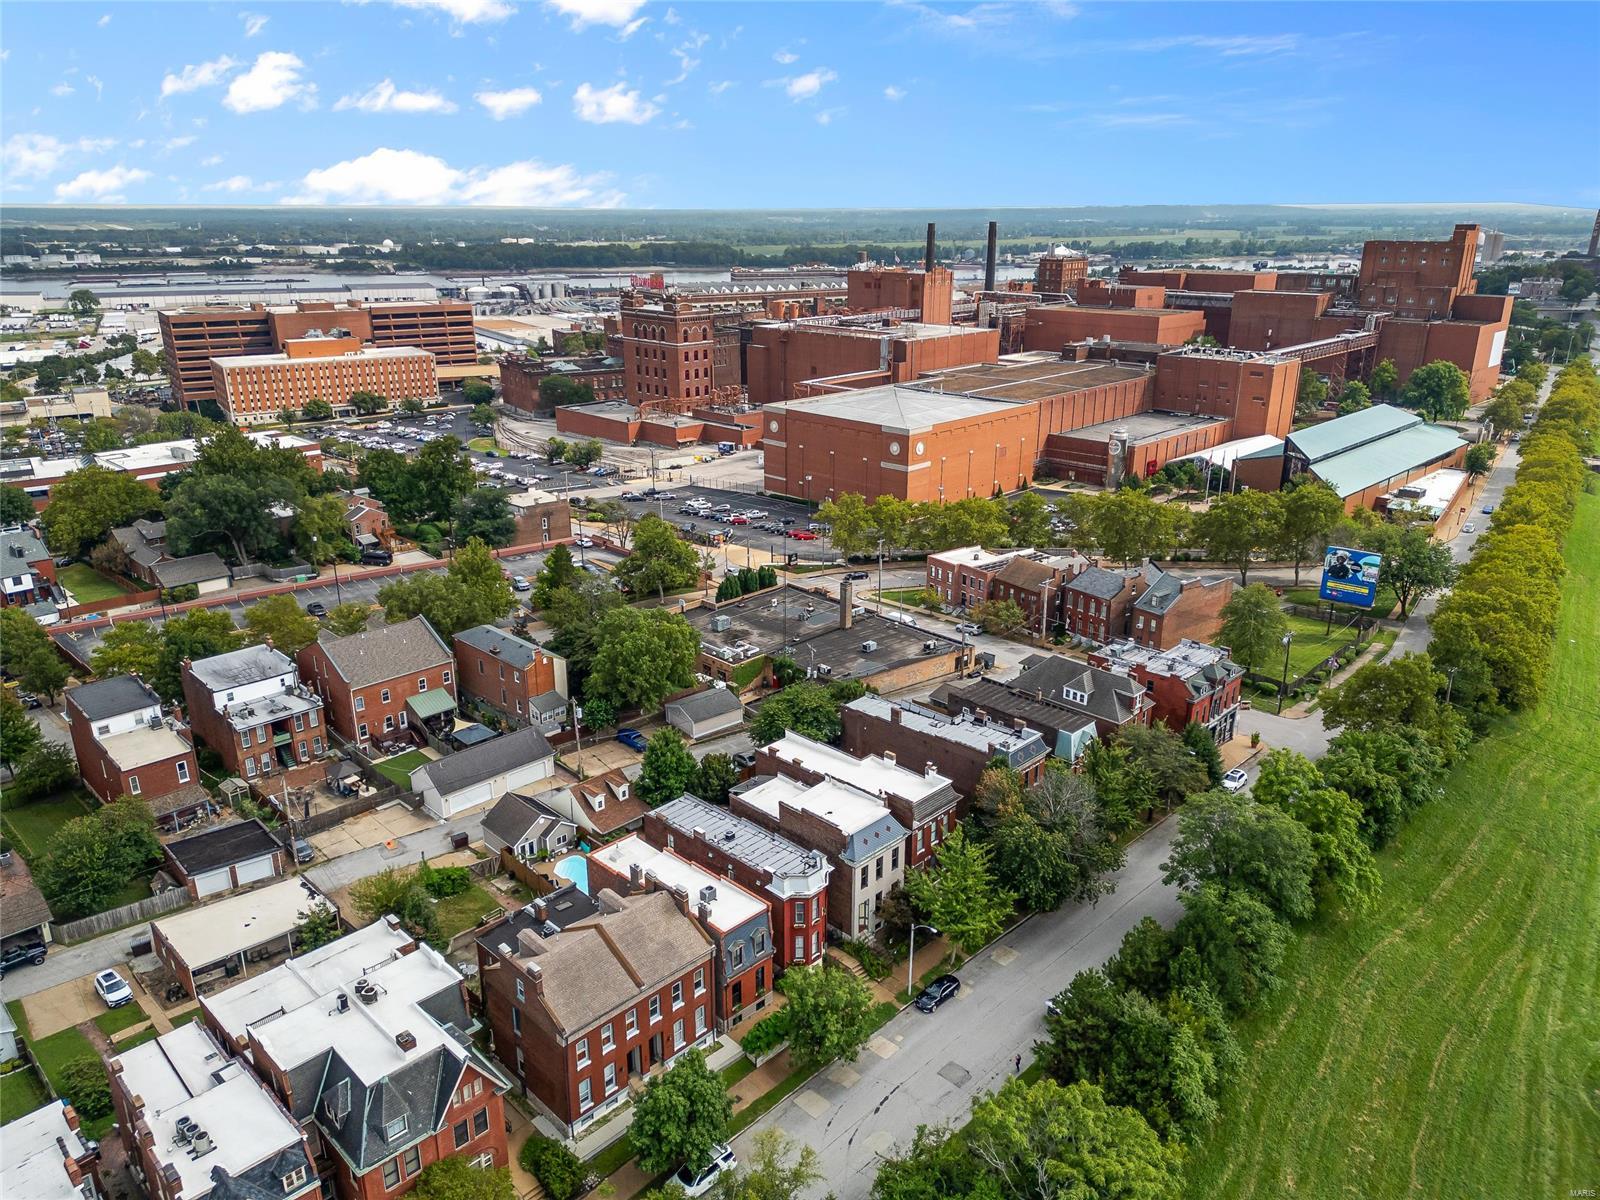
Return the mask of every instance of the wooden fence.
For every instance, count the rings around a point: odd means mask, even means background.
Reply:
[[[193,902],[187,890],[180,887],[148,897],[139,901],[74,921],[63,922],[51,921],[51,928],[54,938],[61,942],[72,942],[99,935],[187,907]]]

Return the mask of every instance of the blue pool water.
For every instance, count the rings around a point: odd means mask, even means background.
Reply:
[[[588,881],[587,860],[582,854],[573,854],[557,861],[554,866],[555,874],[573,883],[587,895],[589,891]]]

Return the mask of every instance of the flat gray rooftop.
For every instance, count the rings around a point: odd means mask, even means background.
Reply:
[[[1223,423],[1226,419],[1202,415],[1159,412],[1142,412],[1121,419],[1104,422],[1052,435],[1091,441],[1108,441],[1119,430],[1126,430],[1133,442],[1140,443],[1203,429]]]

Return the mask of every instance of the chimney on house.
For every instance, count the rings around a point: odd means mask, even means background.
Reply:
[[[548,948],[547,940],[538,932],[532,929],[519,930],[517,937],[518,948],[525,957],[536,957],[544,953]]]
[[[839,593],[839,605],[838,628],[842,630],[850,629],[853,624],[853,583],[847,579],[840,582]]]
[[[930,779],[938,773],[936,765],[932,760],[926,762],[924,773],[925,777]]]
[[[891,766],[895,765],[897,760],[896,752],[887,750],[880,754],[884,762]]]
[[[398,1048],[406,1053],[416,1049],[417,1041],[414,1034],[409,1030],[403,1030],[395,1035],[395,1041]]]
[[[936,226],[934,222],[928,222],[927,227],[924,266],[925,272],[931,272],[935,266],[935,244]]]
[[[902,710],[900,706],[891,704],[890,713],[890,724],[899,725],[903,724],[902,717]]]
[[[630,884],[633,889],[642,889],[643,885],[643,868],[641,864],[637,862],[632,862],[629,867],[629,872]]]
[[[542,923],[548,919],[548,904],[547,900],[541,897],[534,900],[531,905],[532,913],[534,919]]]
[[[525,972],[531,984],[531,989],[534,995],[542,995],[543,987],[542,968],[536,961],[525,964]]]
[[[989,221],[987,229],[987,237],[985,275],[984,287],[986,291],[993,291],[996,285],[998,221]]]

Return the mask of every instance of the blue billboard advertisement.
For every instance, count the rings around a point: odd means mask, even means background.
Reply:
[[[1319,593],[1322,599],[1368,608],[1374,607],[1378,585],[1381,554],[1356,549],[1330,546],[1326,551]]]

